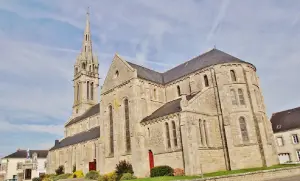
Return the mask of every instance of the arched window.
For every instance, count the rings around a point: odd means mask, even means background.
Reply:
[[[230,70],[231,79],[232,81],[236,81],[236,77],[235,72],[234,70]]]
[[[130,132],[129,111],[128,99],[125,99],[124,101],[125,121],[125,130],[126,146],[126,151],[129,152],[131,151],[131,145]]]
[[[88,35],[86,33],[86,42],[88,39]]]
[[[86,64],[84,63],[82,63],[82,69],[86,70],[84,69],[86,69]]]
[[[89,87],[90,85],[88,80],[87,82],[87,99],[89,99],[89,94],[90,92]]]
[[[242,89],[238,89],[239,100],[241,105],[245,105],[245,101]]]
[[[177,87],[177,92],[178,96],[181,96],[181,92],[179,84]]]
[[[156,99],[156,93],[157,95],[156,90],[154,87],[153,94],[153,98]]]
[[[171,147],[170,136],[169,130],[169,126],[168,123],[165,123],[166,132],[167,146],[169,149]]]
[[[110,145],[110,154],[113,155],[114,153],[114,140],[113,125],[113,112],[111,104],[109,107],[109,117],[110,125],[109,123],[110,127],[110,134],[109,139],[110,137],[110,143],[109,141]]]
[[[90,64],[89,68],[89,72],[91,72],[91,70],[92,66]]]
[[[200,138],[200,142],[201,146],[203,146],[203,142],[204,138],[202,128],[202,121],[200,118],[199,123],[199,128]]]
[[[204,131],[205,143],[207,147],[208,145],[208,137],[207,132],[208,134],[207,129],[207,125],[206,120],[203,120],[203,127]]]
[[[234,89],[232,89],[230,90],[232,102],[233,105],[237,105],[237,100],[236,93]]]
[[[148,126],[148,137],[150,137],[150,128]]]
[[[85,45],[85,52],[87,52],[87,47]]]
[[[204,75],[205,88],[206,87],[210,86],[209,85],[209,83],[207,75]]]
[[[78,72],[78,67],[76,67],[75,70],[75,76]]]
[[[95,89],[93,87],[94,85],[92,81],[91,83],[90,89],[91,93],[91,100],[93,100],[93,90]]]
[[[244,117],[240,117],[239,120],[240,128],[243,142],[248,142],[249,140],[249,138],[247,128],[246,122]]]
[[[178,144],[177,139],[176,126],[174,121],[172,121],[172,125],[173,137],[173,142],[175,147],[177,147]]]

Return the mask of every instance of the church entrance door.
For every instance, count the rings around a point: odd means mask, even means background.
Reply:
[[[148,153],[149,155],[149,161],[150,171],[154,166],[154,159],[153,154],[151,150],[150,149]]]

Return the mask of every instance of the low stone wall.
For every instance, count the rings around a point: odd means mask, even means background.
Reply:
[[[239,174],[235,174],[231,175],[214,177],[208,178],[197,179],[189,180],[192,181],[265,181],[269,180],[282,178],[294,176],[299,175],[300,177],[300,166],[296,166],[298,167],[293,167],[276,169],[259,171],[248,173]]]

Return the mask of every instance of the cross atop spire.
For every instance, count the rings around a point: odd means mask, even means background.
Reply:
[[[84,36],[82,48],[82,54],[88,55],[92,55],[92,43],[91,38],[90,25],[90,21],[89,14],[90,16],[89,8],[88,6],[86,16],[86,24],[84,34]]]

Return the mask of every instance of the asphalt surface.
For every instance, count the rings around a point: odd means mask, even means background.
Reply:
[[[279,179],[265,180],[268,181],[300,181],[300,175],[298,176],[296,176],[284,178]]]

